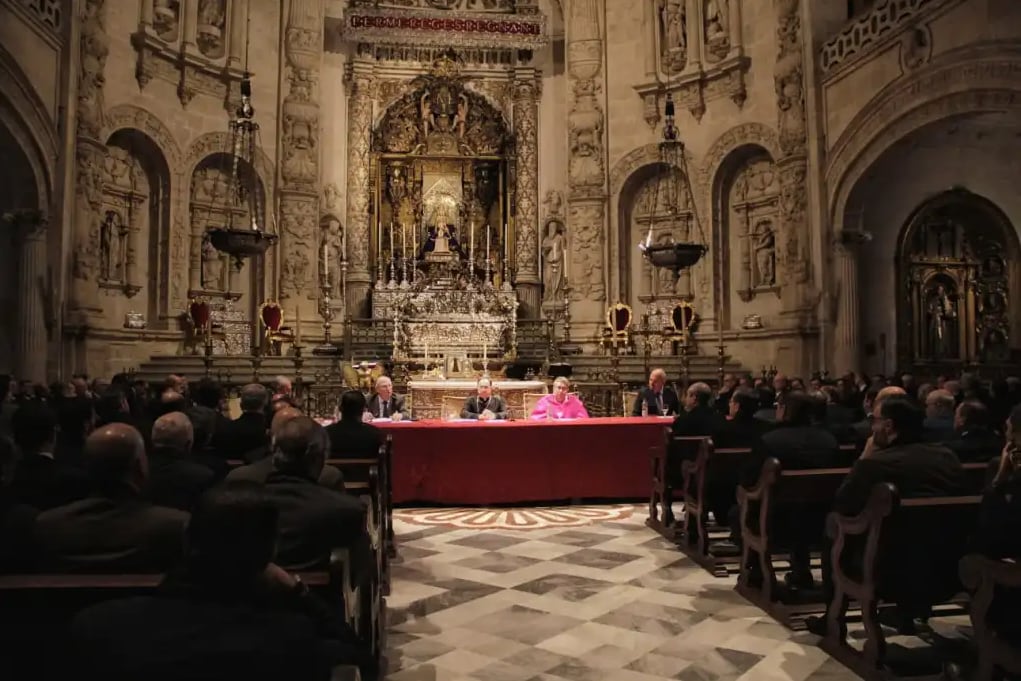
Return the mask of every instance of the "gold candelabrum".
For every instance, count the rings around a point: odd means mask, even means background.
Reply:
[[[320,297],[318,311],[323,320],[323,344],[313,350],[313,354],[324,355],[331,355],[336,353],[337,349],[332,340],[332,323],[335,315],[332,296],[333,290],[333,272],[325,267],[320,280]],[[341,292],[346,291],[346,283],[348,264],[346,257],[343,257],[340,264]],[[343,303],[343,296],[340,301]]]

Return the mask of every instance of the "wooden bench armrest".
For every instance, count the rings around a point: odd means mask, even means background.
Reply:
[[[994,586],[1000,586],[1010,588],[1021,588],[1021,565],[1011,561],[994,559],[978,554],[969,554],[962,558],[960,565],[960,574],[963,585],[970,591],[977,591],[984,583],[990,583]]]
[[[850,536],[866,534],[873,527],[891,513],[897,501],[897,494],[895,488],[887,483],[880,483],[874,486],[863,510],[855,516],[847,516],[834,512],[830,513],[830,519],[836,531],[836,536]]]
[[[758,479],[753,487],[746,487],[740,483],[737,488],[737,499],[739,503],[750,501],[759,501],[767,490],[776,482],[781,466],[779,461],[774,457],[769,457],[763,463]],[[788,475],[785,471],[784,475]]]

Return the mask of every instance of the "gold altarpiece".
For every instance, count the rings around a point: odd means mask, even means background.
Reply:
[[[514,143],[503,115],[480,94],[469,89],[469,81],[460,76],[453,58],[440,58],[430,73],[410,81],[407,91],[388,108],[373,131],[370,161],[372,219],[370,258],[375,283],[372,288],[372,317],[395,322],[394,357],[422,356],[431,347],[435,358],[454,351],[485,354],[495,358],[514,353],[517,298],[511,284],[514,277]]]

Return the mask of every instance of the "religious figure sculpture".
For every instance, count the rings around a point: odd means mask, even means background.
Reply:
[[[728,8],[727,4],[727,0],[707,0],[706,7],[706,32],[707,38],[711,41],[715,39],[726,39],[727,35],[728,16],[727,12]]]
[[[563,225],[559,219],[549,219],[547,226],[547,234],[542,242],[543,268],[542,272],[544,301],[558,301],[562,300],[565,277],[564,267],[565,263],[566,241]]]
[[[461,93],[458,98],[455,119],[455,127],[458,137],[464,137],[467,123],[469,106],[467,95]]]
[[[102,278],[109,281],[120,281],[122,276],[121,242],[122,233],[121,218],[115,211],[108,211],[101,226],[100,239],[101,273]]]
[[[434,119],[430,102],[431,97],[429,93],[425,92],[421,97],[420,102],[420,116],[421,120],[423,137],[428,136],[434,127]]]
[[[202,289],[210,291],[217,291],[222,289],[222,276],[223,262],[220,253],[213,245],[210,238],[208,236],[204,238],[202,248],[202,262],[201,267]]]
[[[344,238],[343,229],[339,220],[330,217],[323,228],[322,241],[322,250],[324,254],[323,271],[324,279],[329,281],[331,289],[331,297],[339,299],[341,295],[341,288],[342,284],[338,269],[340,263],[344,258],[343,248],[344,244]]]
[[[952,335],[952,325],[957,316],[955,306],[943,285],[939,283],[930,293],[927,303],[927,310],[929,318],[929,337],[930,353],[933,358],[940,359],[951,357],[953,348]]]
[[[225,7],[224,0],[200,0],[198,11],[198,18],[197,41],[200,51],[207,56],[219,56],[223,50],[223,29],[225,18]]]
[[[421,255],[423,256],[428,253],[433,253],[437,255],[453,253],[457,253],[460,257],[464,258],[465,256],[457,239],[452,224],[442,224],[438,226],[433,226],[429,228],[429,234],[424,243],[422,248]]]
[[[176,40],[178,32],[179,18],[178,14],[179,10],[179,6],[169,0],[155,0],[154,7],[153,26],[160,38],[166,41],[171,41]]]
[[[770,287],[775,285],[775,234],[769,222],[763,221],[757,227],[757,232],[753,235],[755,259],[757,274],[756,287]]]

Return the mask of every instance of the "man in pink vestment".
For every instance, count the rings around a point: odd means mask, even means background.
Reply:
[[[571,419],[588,418],[589,415],[584,405],[578,397],[569,393],[569,380],[564,377],[557,377],[554,382],[552,393],[544,396],[538,401],[530,416],[531,420],[562,419]]]

